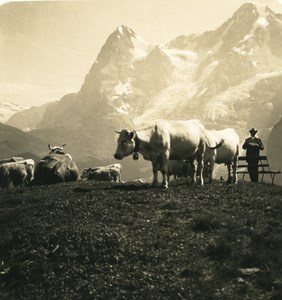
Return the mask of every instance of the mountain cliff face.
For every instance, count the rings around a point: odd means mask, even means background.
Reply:
[[[178,37],[165,45],[151,46],[127,26],[120,26],[109,36],[89,71],[81,88],[77,93],[64,96],[61,100],[48,105],[42,117],[37,119],[36,130],[31,130],[30,135],[49,137],[58,142],[72,145],[73,154],[83,163],[99,159],[105,161],[112,157],[116,146],[114,130],[125,128],[132,128],[136,125],[153,119],[162,118],[180,119],[199,118],[209,128],[217,129],[227,127],[235,128],[243,141],[250,127],[257,127],[266,145],[270,131],[279,120],[282,113],[281,101],[282,95],[282,17],[263,5],[248,3],[238,9],[231,18],[214,31]],[[18,119],[13,124],[19,128],[25,128]]]
[[[59,101],[51,104],[47,107],[42,119],[31,134],[37,136],[51,136],[59,142],[73,145],[73,155],[83,161],[89,161],[97,159],[106,160],[114,156],[116,136],[115,131],[125,127],[133,129],[132,116],[141,112],[143,108],[143,99],[153,93],[167,85],[172,68],[170,60],[166,54],[158,47],[152,48],[132,30],[124,26],[120,26],[110,35],[86,77],[83,85],[78,93],[66,95]]]

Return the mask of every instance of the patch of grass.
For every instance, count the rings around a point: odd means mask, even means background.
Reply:
[[[223,240],[219,240],[214,244],[209,246],[207,249],[206,253],[210,258],[218,260],[224,260],[230,257],[232,253],[232,247],[228,242]]]
[[[180,272],[180,277],[185,278],[198,278],[203,275],[202,274],[201,270],[197,269],[199,268],[192,267],[188,267],[184,269]]]
[[[281,202],[282,188],[269,185],[253,185],[246,182],[240,182],[236,185],[212,184],[201,187],[176,182],[167,189],[153,188],[130,183],[124,187],[113,183],[97,183],[90,181],[76,181],[78,182],[0,191],[0,224],[1,228],[0,253],[0,296],[4,299],[67,299],[177,299],[226,299],[239,300],[244,299],[277,300],[281,289],[281,271],[282,263],[279,249],[281,242]],[[258,268],[261,270],[250,275],[241,273],[240,268]]]
[[[203,212],[195,215],[192,220],[192,229],[195,231],[210,231],[219,227],[219,225],[218,221],[214,215],[210,213],[206,212]]]

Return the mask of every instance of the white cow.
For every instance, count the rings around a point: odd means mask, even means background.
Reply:
[[[82,179],[88,178],[86,179],[90,180],[97,180],[108,181],[121,182],[121,179],[122,165],[118,163],[117,164],[113,164],[91,168],[85,168],[81,176]]]
[[[20,160],[20,161],[4,163],[5,164],[0,165],[0,187],[3,188],[9,188],[13,186],[16,187],[16,186],[25,185],[31,182],[32,178],[33,178],[34,166],[35,162],[31,159],[26,159],[24,160]]]
[[[0,165],[4,164],[5,163],[12,162],[21,161],[19,160],[24,160],[24,158],[20,157],[12,157],[10,158],[0,159]]]
[[[239,151],[239,136],[233,128],[229,128],[222,130],[206,130],[206,139],[209,144],[215,144],[219,146],[217,149],[212,149],[207,146],[204,157],[204,161],[205,165],[208,165],[209,177],[209,181],[212,182],[213,176],[213,172],[215,163],[219,164],[223,163],[227,165],[228,173],[228,177],[227,182],[230,183],[232,182],[237,183],[237,162]],[[231,176],[231,167],[233,171],[233,176]]]
[[[118,145],[114,157],[119,160],[120,160],[129,155],[133,154],[133,158],[137,158],[139,153],[143,154],[144,159],[152,162],[153,172],[154,177],[153,182],[155,186],[158,182],[157,174],[159,169],[163,176],[162,186],[167,188],[168,184],[167,175],[169,159],[174,160],[183,160],[188,159],[197,160],[197,174],[199,177],[199,183],[203,186],[203,178],[202,174],[203,166],[203,159],[206,145],[205,134],[205,129],[202,123],[198,120],[178,121],[159,120],[131,131],[124,129],[120,132],[117,132],[119,136],[117,141]],[[195,182],[195,173],[193,171],[192,182]]]

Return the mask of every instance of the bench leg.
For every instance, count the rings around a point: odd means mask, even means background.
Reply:
[[[274,174],[270,174],[272,181],[272,186],[274,184],[275,174],[276,176],[275,172]]]

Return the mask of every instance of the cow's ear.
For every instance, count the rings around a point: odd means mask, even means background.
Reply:
[[[133,131],[129,133],[129,137],[130,139],[134,139],[135,137],[135,132]]]

